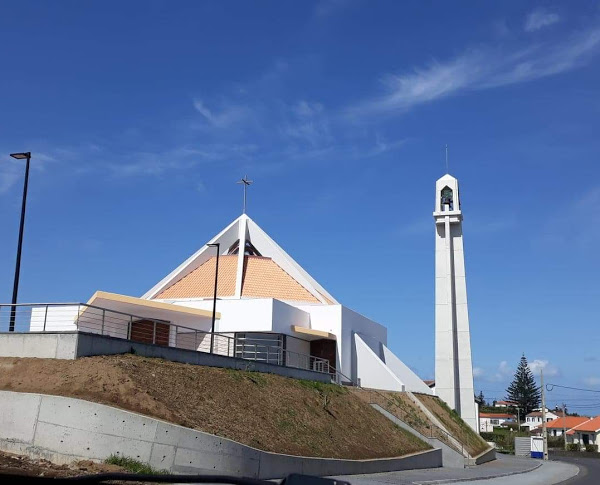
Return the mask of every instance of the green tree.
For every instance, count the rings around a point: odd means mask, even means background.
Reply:
[[[485,406],[486,404],[483,392],[481,390],[478,396],[476,396],[475,401],[481,406]]]
[[[541,388],[537,385],[526,358],[523,353],[512,382],[507,389],[507,400],[516,402],[521,410],[523,416],[529,413],[534,409],[540,407],[541,393]]]

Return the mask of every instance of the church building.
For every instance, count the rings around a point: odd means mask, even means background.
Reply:
[[[475,430],[479,429],[477,408],[475,404],[463,243],[462,216],[457,179],[447,173],[436,182],[434,219],[435,227],[435,385],[426,384],[388,348],[386,327],[358,313],[340,302],[271,238],[245,211],[231,223],[139,298],[99,291],[84,305],[43,305],[31,309],[30,331],[75,331],[99,334],[110,337],[250,360],[330,374],[334,381],[382,390],[415,392],[438,395]],[[244,190],[250,182],[243,178]]]

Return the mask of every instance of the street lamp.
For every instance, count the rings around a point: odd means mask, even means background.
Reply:
[[[16,307],[18,292],[22,246],[24,228],[28,183],[31,152],[23,152],[19,153],[14,153],[10,154],[11,157],[18,160],[26,159],[26,166],[24,184],[19,234],[14,282],[13,290],[11,311],[9,327],[9,332],[14,332],[16,315]]]
[[[219,259],[220,247],[220,243],[214,243],[206,245],[209,247],[216,247],[216,265],[215,274],[214,293],[213,306],[212,317],[211,332],[210,353],[213,354],[215,325],[216,309],[217,293],[218,277]]]

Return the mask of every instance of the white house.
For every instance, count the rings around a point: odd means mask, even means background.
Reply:
[[[525,427],[531,430],[538,427],[542,425],[543,421],[543,415],[541,410],[536,410],[526,415],[525,422],[520,426]],[[546,413],[546,422],[550,422],[557,419],[559,415],[547,410]]]
[[[546,425],[548,436],[555,437],[559,437],[563,435],[563,432],[566,428],[567,432],[575,427],[587,422],[590,418],[586,417],[574,416],[568,416],[564,417],[560,417],[550,422]],[[541,433],[541,426],[532,431]]]
[[[582,448],[588,445],[592,445],[596,446],[596,451],[600,451],[600,416],[596,416],[596,417],[589,419],[567,431],[567,443],[571,443],[578,444]]]
[[[507,423],[513,423],[516,421],[514,415],[506,413],[489,413],[479,412],[479,428],[480,432],[493,432],[494,427],[501,426]]]
[[[70,315],[71,329],[78,329],[134,340],[202,351],[214,348],[213,352],[243,358],[250,356],[270,363],[321,370],[325,367],[341,381],[351,381],[370,388],[398,391],[408,390],[432,395],[431,389],[388,349],[386,327],[344,306],[313,278],[248,216],[242,214],[139,298],[98,291],[84,306],[39,309],[32,313],[31,330],[65,330],[66,315]],[[210,335],[215,286],[217,295],[215,333]]]
[[[516,407],[518,404],[512,401],[511,401],[499,400],[501,401],[497,401],[494,403],[494,407],[505,408],[512,407]]]

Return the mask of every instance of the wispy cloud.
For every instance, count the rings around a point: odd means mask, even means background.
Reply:
[[[384,93],[378,97],[366,100],[348,108],[345,113],[349,118],[358,119],[364,116],[402,113],[416,106],[469,91],[489,89],[533,80],[561,73],[585,64],[600,52],[600,28],[596,27],[556,43],[540,43],[508,50],[504,48],[487,46],[469,49],[462,54],[448,61],[432,61],[428,65],[399,74],[389,74],[383,77]]]
[[[557,13],[551,12],[546,9],[542,8],[538,8],[529,13],[526,18],[524,29],[527,32],[534,32],[554,24],[560,21],[560,17]]]
[[[587,385],[591,387],[600,387],[600,377],[585,377],[584,379],[583,377],[583,382]]]
[[[597,209],[600,205],[600,184],[585,190],[573,201],[565,205],[549,218],[541,235],[536,241],[546,247],[552,247],[555,251],[556,247],[568,247],[587,248],[596,245],[600,234],[600,213]]]
[[[217,109],[217,108],[210,109],[202,99],[195,99],[193,103],[195,109],[203,116],[204,120],[214,127],[219,128],[227,128],[232,125],[248,118],[250,114],[249,107],[242,105],[229,103],[225,103]]]
[[[543,369],[545,375],[548,377],[555,377],[560,375],[560,370],[554,365],[550,364],[548,360],[536,359],[529,363],[529,367],[533,374],[537,377]]]
[[[507,361],[501,361],[496,369],[489,370],[479,367],[473,367],[473,376],[476,378],[486,382],[501,383],[506,382],[512,373],[512,370],[509,365]]]
[[[0,195],[7,193],[17,182],[24,177],[24,160],[17,160],[7,157],[6,161],[0,164]],[[44,171],[49,163],[56,162],[57,158],[54,156],[47,153],[39,152],[33,152],[31,163],[31,171]]]
[[[172,170],[186,170],[205,163],[225,161],[234,161],[248,156],[254,152],[257,147],[253,145],[222,144],[217,145],[205,145],[200,148],[186,147],[156,151],[149,151],[130,153],[120,164],[113,163],[106,165],[113,175],[119,177],[125,177],[141,175],[156,176]]]

